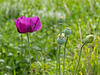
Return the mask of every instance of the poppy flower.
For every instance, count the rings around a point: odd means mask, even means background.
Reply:
[[[18,31],[20,33],[25,33],[30,32],[31,33],[35,31],[39,31],[41,28],[42,27],[41,24],[39,17],[37,17],[37,16],[32,18],[28,17],[24,17],[22,16],[16,20],[14,20]]]

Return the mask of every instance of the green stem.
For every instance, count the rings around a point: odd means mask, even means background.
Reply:
[[[65,75],[65,59],[66,49],[66,45],[68,40],[68,36],[66,39],[64,50],[64,54],[63,65],[63,75]]]
[[[57,57],[56,55],[57,59],[56,68],[56,75],[58,74],[58,51],[59,51],[57,46]]]
[[[97,63],[99,66],[99,52],[97,48]],[[97,71],[97,75],[99,75],[99,70],[100,72],[99,67],[98,65],[98,67]]]
[[[61,44],[59,47],[59,57],[58,55],[59,59],[59,75],[61,75],[61,71],[60,64],[60,56]]]
[[[60,36],[62,33],[62,24],[60,24]]]
[[[21,44],[22,49],[21,54],[22,52],[22,56],[23,56],[27,55],[25,54],[25,50],[23,50],[23,37],[21,33],[21,37],[22,45]]]
[[[80,61],[82,49],[83,47],[86,43],[87,42],[83,43],[83,45],[81,47],[79,57],[78,64],[76,69],[76,73],[78,73],[78,68]],[[76,74],[75,73],[75,75],[76,75]]]
[[[61,71],[60,62],[60,55],[61,45],[59,45],[59,56],[58,54],[59,62],[59,75],[61,75]],[[62,34],[62,22],[60,25],[60,37]]]
[[[27,35],[28,43],[29,55],[29,59],[30,63],[31,75],[32,75],[32,71],[31,62],[31,57],[30,48],[29,37],[28,32]]]

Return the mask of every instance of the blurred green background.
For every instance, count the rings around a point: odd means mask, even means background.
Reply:
[[[80,69],[79,75],[100,75],[100,0],[0,0],[0,75],[29,75],[29,71],[30,71],[28,54],[27,42],[27,38],[26,34],[22,34],[18,33],[14,20],[15,19],[19,18],[20,16],[31,17],[37,16],[40,18],[42,25],[42,29],[39,31],[28,34],[30,35],[30,40],[31,58],[32,64],[31,64],[34,75],[42,75],[43,69],[43,65],[44,67],[45,75],[56,75],[56,55],[58,47],[57,43],[56,41],[60,32],[60,27],[58,23],[58,18],[61,16],[65,17],[65,22],[64,22],[62,31],[64,32],[64,31],[66,27],[70,27],[72,31],[72,33],[69,37],[68,44],[67,42],[66,57],[65,61],[66,67],[65,65],[66,72],[65,70],[66,75],[74,75],[76,66],[78,61],[80,48],[83,42],[84,42],[84,38],[89,34],[93,34],[95,38],[93,42],[84,46],[82,53],[81,61],[79,67],[79,71]],[[64,45],[62,45],[61,56],[61,72],[63,72],[63,61]]]

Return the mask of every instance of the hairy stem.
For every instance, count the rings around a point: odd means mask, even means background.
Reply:
[[[61,45],[59,45],[59,75],[61,75],[61,71],[60,62],[60,55]]]
[[[56,58],[57,56],[56,60],[57,58],[56,62],[57,60],[56,67],[56,75],[58,75],[58,51],[59,51],[57,46],[57,54]]]
[[[60,24],[60,37],[62,34],[62,24]]]
[[[66,45],[68,40],[68,36],[66,39],[64,50],[64,54],[63,65],[63,75],[65,75],[65,59],[66,49]]]
[[[83,45],[81,47],[79,56],[78,63],[76,70],[76,71],[75,75],[76,75],[77,72],[78,74],[78,68],[80,61],[82,49],[83,47],[86,43],[83,43]]]
[[[31,62],[31,57],[30,48],[29,37],[28,32],[27,35],[28,43],[29,55],[29,59],[30,63],[31,75],[32,75],[32,71]]]

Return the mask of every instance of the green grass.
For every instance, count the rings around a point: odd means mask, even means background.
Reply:
[[[32,61],[31,59],[32,64],[31,64],[33,71],[34,75],[42,75],[43,73],[43,64],[44,66],[45,75],[55,75],[56,73],[56,63],[57,45],[58,47],[57,42],[58,35],[60,32],[60,27],[57,21],[60,16],[64,16],[65,18],[65,22],[63,25],[62,29],[63,33],[66,27],[70,27],[72,31],[72,33],[69,37],[69,39],[67,43],[65,65],[66,72],[65,70],[65,75],[74,75],[76,70],[77,65],[79,56],[79,51],[85,37],[89,34],[94,34],[95,38],[93,42],[85,45],[83,49],[79,66],[79,74],[86,75],[99,75],[100,73],[100,24],[100,1],[98,0],[92,0],[90,4],[88,0],[63,0],[65,1],[60,0],[56,1],[57,0],[0,0],[0,75],[5,75],[3,74],[12,75],[28,75],[28,74],[30,70],[28,54],[27,42],[27,38],[26,34],[22,34],[18,33],[14,20],[22,16],[30,17],[39,16],[42,24],[42,28],[40,31],[36,32],[30,33],[30,45],[31,55]],[[64,49],[64,45],[62,46],[61,55],[61,73],[63,73],[63,59]],[[65,7],[64,8],[64,1],[67,6],[70,12],[71,16],[71,18],[68,14]],[[40,54],[37,54],[38,51],[42,53],[43,59]],[[80,27],[81,31],[80,33],[79,29]],[[91,6],[89,6],[92,5],[92,9]]]

